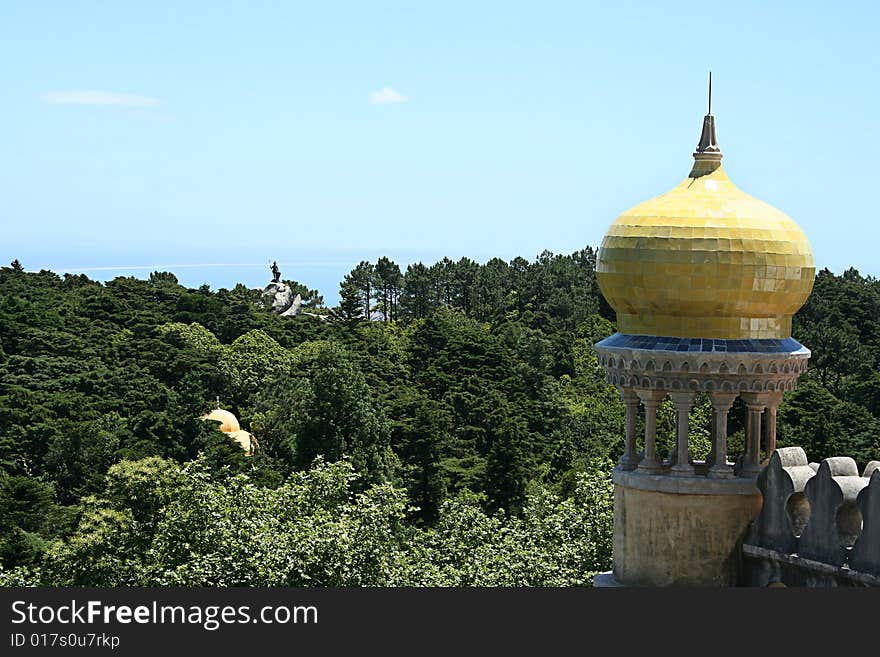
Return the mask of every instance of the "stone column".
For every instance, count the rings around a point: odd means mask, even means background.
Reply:
[[[620,394],[626,408],[626,424],[625,447],[624,453],[619,462],[619,468],[626,470],[635,470],[639,464],[639,460],[636,451],[636,428],[639,404],[640,402],[639,397],[633,388],[620,388]]]
[[[677,451],[675,463],[671,468],[671,475],[676,476],[692,476],[696,473],[689,459],[689,442],[688,438],[689,424],[689,413],[693,405],[696,393],[692,392],[673,392],[669,393],[676,411],[676,420],[677,436],[676,447]]]
[[[658,473],[662,471],[662,466],[657,456],[656,447],[656,425],[657,409],[667,392],[660,390],[645,390],[639,389],[635,391],[645,407],[645,451],[644,456],[637,468],[639,472],[652,473]]]
[[[711,413],[710,436],[710,451],[706,458],[706,466],[710,467],[715,464],[716,460],[717,426],[717,413],[713,407]]]
[[[769,393],[749,393],[743,392],[741,396],[747,408],[746,437],[746,446],[741,474],[745,476],[755,476],[762,469],[760,456],[761,446],[761,418],[768,401]]]
[[[707,475],[713,478],[730,478],[734,476],[733,470],[727,463],[727,423],[728,413],[736,397],[736,393],[710,392],[710,398],[713,408],[713,449],[714,459]]]
[[[783,395],[782,391],[771,392],[764,414],[763,422],[764,438],[764,442],[766,449],[766,456],[761,464],[765,466],[776,449],[776,435],[777,413],[778,408],[781,403]]]

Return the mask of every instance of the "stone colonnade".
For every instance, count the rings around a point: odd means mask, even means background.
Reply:
[[[811,352],[794,340],[726,340],[626,335],[617,333],[595,345],[598,363],[606,372],[606,381],[620,392],[626,408],[625,452],[614,472],[613,581],[626,585],[645,586],[729,586],[740,582],[740,543],[749,525],[761,511],[761,497],[755,477],[762,468],[762,453],[772,454],[776,448],[776,413],[785,392],[794,390],[799,376],[805,371]],[[699,394],[706,394],[712,403],[712,448],[705,462],[692,460],[689,415]],[[662,461],[657,452],[657,419],[659,406],[668,395],[675,409],[677,441],[668,458]],[[738,396],[744,404],[746,432],[745,449],[732,468],[728,461],[728,416]],[[639,452],[637,446],[640,408],[644,408],[644,450]]]
[[[684,477],[697,476],[697,471],[689,452],[689,414],[694,405],[697,391],[672,391],[619,386],[621,396],[626,408],[626,426],[625,449],[619,463],[619,468],[649,474],[667,474]],[[712,404],[712,449],[707,461],[706,476],[713,478],[731,478],[735,476],[734,470],[728,463],[727,424],[728,414],[737,396],[741,397],[746,407],[746,447],[737,475],[754,478],[776,449],[776,428],[777,410],[782,400],[783,390],[769,392],[731,392],[711,391],[707,392]],[[656,421],[658,407],[668,394],[676,410],[676,443],[666,463],[661,462],[656,449]],[[644,407],[645,417],[644,451],[641,456],[636,452],[637,422],[640,403]],[[762,443],[766,454],[765,460],[761,458]]]

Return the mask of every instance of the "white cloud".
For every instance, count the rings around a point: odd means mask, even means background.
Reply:
[[[374,91],[369,94],[369,100],[370,104],[392,104],[406,102],[408,98],[390,87],[386,87],[378,91]]]
[[[54,91],[44,94],[43,99],[46,103],[53,104],[78,105],[130,106],[142,107],[159,105],[159,99],[140,95],[125,94],[95,90],[77,90],[75,91]]]

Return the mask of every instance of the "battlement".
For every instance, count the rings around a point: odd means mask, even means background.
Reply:
[[[778,448],[758,477],[757,484],[763,499],[761,512],[752,524],[743,547],[747,585],[762,586],[779,584],[795,586],[880,586],[880,461],[871,461],[860,475],[854,460],[848,457],[834,457],[810,464],[803,449],[799,447]]]

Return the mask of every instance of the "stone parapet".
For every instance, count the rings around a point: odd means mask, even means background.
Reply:
[[[880,461],[871,461],[860,475],[853,459],[846,457],[825,458],[815,469],[800,447],[778,448],[758,477],[757,484],[762,496],[762,509],[751,528],[746,543],[746,553],[751,554],[749,582],[756,585],[773,583],[773,579],[787,574],[788,580],[780,583],[800,584],[819,580],[841,569],[847,570],[847,582],[873,583],[880,574]],[[770,561],[761,561],[762,550],[778,555],[788,555],[784,558],[766,556]],[[865,574],[869,579],[848,577],[853,572]],[[817,563],[824,565],[820,570],[812,566]],[[804,568],[816,573],[804,573]]]
[[[776,586],[833,587],[880,587],[880,577],[845,567],[839,567],[800,557],[796,554],[789,554],[750,544],[743,544],[743,552],[746,574],[746,585],[759,587]],[[611,585],[605,580],[601,584],[605,586]]]

